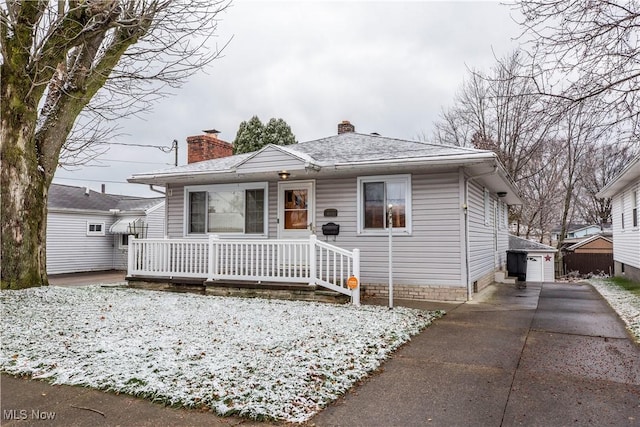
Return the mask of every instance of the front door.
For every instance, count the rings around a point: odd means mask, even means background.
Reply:
[[[314,229],[315,223],[315,198],[314,189],[315,185],[314,181],[294,181],[290,182],[278,182],[278,238],[284,239],[297,238],[308,238]]]

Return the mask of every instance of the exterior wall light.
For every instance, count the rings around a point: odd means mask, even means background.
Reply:
[[[285,180],[289,178],[290,177],[290,173],[285,170],[281,170],[283,171],[278,172],[280,179]]]

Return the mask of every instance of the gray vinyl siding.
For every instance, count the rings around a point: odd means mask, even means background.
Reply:
[[[496,259],[496,263],[495,267],[499,269],[501,268],[506,270],[506,262],[507,252],[509,244],[508,219],[508,208],[505,204],[501,202],[502,208],[504,210],[502,216],[499,216],[498,221],[498,249]]]
[[[265,171],[294,170],[304,169],[304,162],[297,158],[283,152],[278,149],[270,147],[264,151],[258,156],[250,159],[237,168],[237,173],[260,173]]]
[[[460,234],[460,215],[458,173],[454,172],[446,174],[412,174],[412,235],[393,235],[393,277],[396,284],[423,285],[464,286]],[[316,218],[318,239],[324,239],[321,230],[322,223],[334,222],[340,225],[340,233],[335,240],[331,237],[328,242],[350,250],[358,247],[361,252],[361,281],[366,284],[388,283],[388,237],[384,235],[373,236],[367,235],[357,235],[357,176],[348,178],[317,180],[316,185]],[[338,218],[325,218],[323,215],[326,208],[338,209]]]
[[[412,226],[411,235],[394,235],[394,283],[401,285],[466,286],[466,272],[464,218],[462,207],[464,200],[464,181],[457,170],[446,173],[411,173],[412,195]],[[317,179],[315,184],[316,206],[315,229],[319,239],[326,240],[322,233],[322,224],[334,222],[340,225],[340,235],[326,239],[330,243],[349,250],[356,248],[361,250],[361,281],[366,284],[388,283],[388,239],[386,235],[357,235],[357,179],[367,175],[356,175],[348,177]],[[471,282],[482,278],[504,265],[508,246],[508,227],[496,220],[505,221],[504,215],[495,219],[497,198],[493,194],[489,220],[485,223],[483,187],[470,180],[467,193],[469,270],[469,278]],[[169,238],[184,238],[184,190],[182,186],[171,186],[167,196],[168,210],[167,222]],[[277,238],[277,202],[278,184],[275,180],[268,183],[268,199],[269,207],[268,238]],[[338,210],[338,217],[324,217],[324,210],[329,208]],[[497,235],[497,250],[494,240]]]
[[[485,222],[484,191],[483,187],[471,180],[468,184],[468,198],[467,203],[468,207],[469,263],[469,278],[470,282],[478,280],[487,274],[495,270],[496,260],[496,255],[494,239],[494,226],[495,222],[493,205],[495,199],[491,198],[492,207],[489,211],[489,218]],[[498,247],[504,246],[503,237],[500,237]]]
[[[461,216],[459,176],[457,171],[443,174],[412,174],[412,234],[407,236],[394,236],[394,283],[420,285],[465,286],[463,274],[463,235],[460,231]],[[316,207],[315,230],[319,239],[324,240],[321,229],[322,224],[334,222],[340,225],[340,235],[327,240],[332,244],[350,250],[358,247],[361,251],[361,283],[388,283],[388,239],[386,235],[357,235],[357,176],[316,180]],[[168,223],[169,237],[180,238],[184,236],[184,192],[182,187],[171,186],[168,199]],[[271,181],[268,186],[269,214],[268,238],[277,238],[277,181]],[[330,208],[337,209],[338,217],[324,217],[324,210]]]
[[[167,213],[167,234],[169,238],[180,238],[184,237],[184,218],[186,207],[184,203],[184,186],[171,185],[168,189],[167,202],[168,206]]]
[[[640,228],[633,227],[632,218],[632,191],[637,190],[640,197],[640,180],[637,180],[628,186],[621,192],[616,194],[612,200],[613,234],[613,256],[615,261],[638,268],[640,268]],[[620,206],[622,195],[624,193],[624,217],[625,221],[624,228],[622,228],[621,216],[622,212]]]
[[[148,227],[147,230],[147,238],[164,238],[165,218],[165,204],[164,202],[159,205],[149,210],[147,213],[145,220]]]
[[[114,216],[106,214],[72,213],[49,212],[47,219],[47,274],[54,274],[114,269],[114,236],[108,233],[108,229],[114,221]],[[87,221],[94,222],[104,222],[106,232],[104,236],[86,236]]]

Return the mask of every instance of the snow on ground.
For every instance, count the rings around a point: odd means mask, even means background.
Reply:
[[[640,297],[639,297],[610,281],[603,279],[590,278],[589,281],[608,302],[611,306],[618,314],[626,324],[637,342],[640,342]]]
[[[111,287],[92,286],[77,288],[46,287],[0,292],[2,319],[0,369],[8,373],[46,379],[55,384],[79,385],[135,395],[172,405],[209,408],[222,415],[239,415],[258,419],[269,418],[301,423],[346,391],[357,381],[373,370],[397,348],[444,313],[411,309],[327,304],[291,301],[229,298],[160,292]]]

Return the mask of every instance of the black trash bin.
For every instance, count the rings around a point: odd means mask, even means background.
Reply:
[[[517,277],[519,282],[526,282],[527,258],[527,253],[519,251],[513,251],[509,250],[511,251],[507,251],[507,267],[508,275],[513,277]]]

